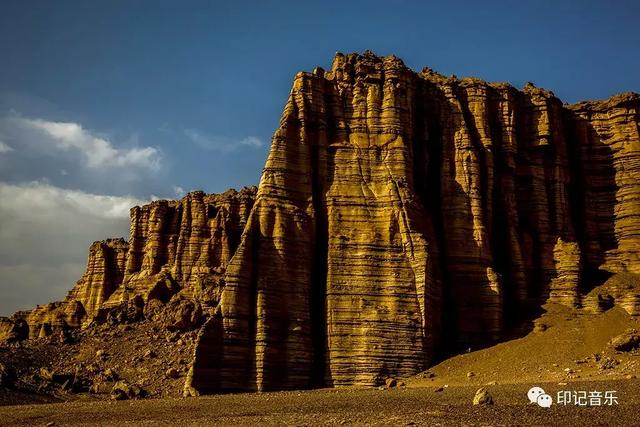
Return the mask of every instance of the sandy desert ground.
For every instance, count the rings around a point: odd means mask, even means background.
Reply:
[[[473,406],[471,402],[477,386],[451,386],[438,393],[434,387],[383,390],[371,389],[352,389],[222,395],[195,398],[161,399],[113,402],[109,401],[76,402],[0,407],[0,424],[5,425],[260,425],[290,425],[303,426],[326,425],[585,425],[638,425],[640,410],[640,381],[635,380],[572,383],[566,387],[554,383],[540,384],[553,395],[560,389],[583,390],[616,390],[619,404],[614,406],[587,407],[555,405],[547,409],[528,403],[526,396],[529,384],[486,386],[496,401],[493,405]]]
[[[600,314],[586,315],[562,306],[548,305],[544,314],[536,320],[533,330],[521,337],[449,358],[414,377],[399,379],[405,385],[400,387],[320,389],[307,391],[231,394],[185,398],[178,398],[180,378],[166,393],[158,391],[153,397],[140,400],[113,401],[107,396],[84,394],[33,395],[16,390],[0,391],[0,425],[263,425],[573,425],[617,425],[628,426],[640,424],[640,351],[619,352],[611,348],[611,339],[626,331],[638,329],[638,320],[617,307]],[[618,404],[606,405],[604,399],[596,406],[559,405],[557,401],[558,391],[579,392],[614,391]],[[551,408],[543,408],[528,402],[527,391],[533,386],[541,386],[555,401]],[[495,400],[493,405],[473,406],[472,401],[477,389],[485,387]]]

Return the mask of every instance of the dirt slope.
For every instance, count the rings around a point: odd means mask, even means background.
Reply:
[[[640,352],[617,352],[608,345],[609,341],[628,329],[640,327],[640,322],[620,308],[615,307],[601,314],[581,314],[577,311],[560,305],[550,304],[545,307],[547,311],[535,323],[534,331],[522,338],[501,343],[485,349],[452,357],[433,367],[426,372],[406,380],[408,387],[439,386],[457,384],[486,384],[492,382],[504,384],[547,382],[563,382],[579,380],[598,380],[623,378],[640,373]]]

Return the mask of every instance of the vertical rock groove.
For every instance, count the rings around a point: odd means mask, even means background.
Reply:
[[[550,301],[577,307],[581,305],[584,272],[608,267],[611,272],[637,270],[639,186],[626,177],[638,172],[638,95],[630,94],[604,102],[565,106],[550,92],[528,85],[520,92],[507,84],[491,84],[475,79],[447,78],[427,69],[415,74],[393,56],[381,58],[369,53],[335,56],[331,69],[296,74],[292,91],[273,143],[254,206],[238,250],[231,261],[222,298],[222,339],[216,352],[229,357],[216,366],[220,377],[234,377],[234,362],[249,355],[236,354],[235,337],[247,333],[237,301],[248,301],[249,283],[257,281],[256,358],[247,389],[294,388],[316,385],[378,384],[387,376],[406,376],[426,367],[434,357],[456,348],[483,345],[504,337],[508,328],[519,325],[521,313]],[[259,247],[257,256],[242,248],[250,243]],[[609,152],[624,151],[625,159]]]
[[[159,299],[165,302],[175,294],[198,299],[203,305],[212,307],[218,305],[226,265],[236,249],[253,203],[256,191],[255,187],[239,191],[232,190],[219,195],[194,192],[177,201],[162,200],[131,209],[130,238],[128,243],[123,239],[109,239],[93,243],[90,247],[86,271],[64,300],[36,307],[32,310],[15,313],[12,317],[14,322],[21,319],[26,321],[31,339],[46,336],[60,329],[85,327],[96,320],[101,321],[109,310],[127,303],[138,295],[144,302],[148,299]]]
[[[85,327],[115,307],[178,295],[195,299],[204,306],[209,317],[199,333],[187,387],[200,392],[307,388],[315,386],[376,385],[389,376],[410,376],[449,353],[491,344],[527,327],[526,317],[549,302],[598,311],[598,295],[588,293],[611,275],[640,274],[640,95],[628,93],[607,100],[565,105],[550,92],[528,84],[520,91],[505,83],[489,83],[473,78],[445,77],[427,68],[415,74],[395,56],[379,57],[369,53],[336,55],[330,69],[296,74],[257,189],[213,195],[193,191],[178,201],[158,201],[132,209],[130,241],[112,239],[92,244],[86,272],[66,299],[0,321],[0,335],[26,323],[30,337],[46,335],[58,327]],[[640,314],[639,297],[625,294],[625,285],[618,280],[608,290],[630,314]]]

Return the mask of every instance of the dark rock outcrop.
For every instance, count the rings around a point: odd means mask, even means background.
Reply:
[[[617,336],[613,338],[609,344],[615,350],[623,352],[627,352],[638,349],[640,348],[640,334],[637,330],[633,329],[629,329],[622,334]]]

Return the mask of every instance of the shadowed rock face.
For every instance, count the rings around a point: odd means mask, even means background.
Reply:
[[[238,191],[231,190],[219,195],[193,191],[178,201],[159,200],[144,206],[131,208],[131,233],[129,243],[122,239],[110,239],[93,243],[89,250],[87,270],[62,302],[55,302],[26,311],[16,313],[9,319],[0,319],[0,338],[19,339],[45,337],[59,330],[86,326],[95,320],[103,320],[109,310],[132,302],[156,299],[166,302],[175,294],[193,298],[206,305],[217,306],[225,267],[234,252],[254,201],[256,188],[252,187]],[[26,321],[27,329],[23,332],[23,324],[17,322]]]
[[[368,53],[335,56],[331,70],[297,74],[262,176],[256,200],[237,251],[230,261],[217,313],[203,327],[187,387],[198,391],[300,388],[315,385],[378,384],[387,376],[411,375],[428,365],[434,352],[478,345],[502,338],[509,327],[517,323],[519,313],[549,301],[580,307],[582,295],[607,277],[602,272],[636,271],[640,266],[640,180],[639,95],[622,94],[607,101],[566,106],[551,93],[528,84],[521,92],[506,84],[491,84],[475,79],[446,78],[430,70],[414,73],[395,56],[380,58]]]

